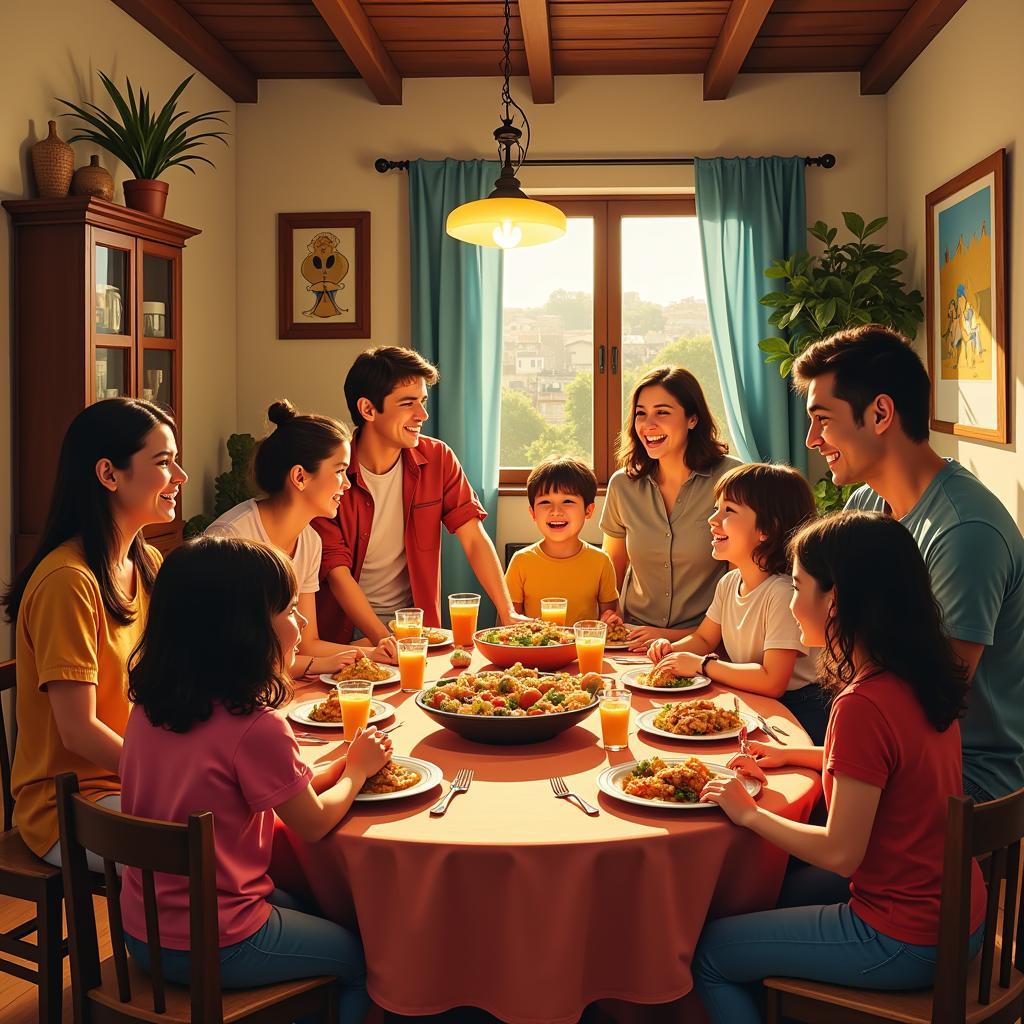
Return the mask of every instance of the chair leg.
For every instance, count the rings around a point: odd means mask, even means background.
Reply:
[[[62,905],[62,889],[59,876],[56,886],[49,887],[45,897],[37,905],[37,941],[39,952],[38,998],[39,1020],[42,1024],[61,1024],[63,996]]]
[[[765,989],[766,1003],[766,1024],[780,1024],[781,1019],[780,1014],[780,993],[774,989]]]

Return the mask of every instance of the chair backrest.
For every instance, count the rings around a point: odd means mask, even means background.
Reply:
[[[11,764],[10,749],[8,745],[3,703],[3,695],[8,691],[14,691],[16,684],[16,662],[12,660],[0,661],[0,787],[2,787],[3,811],[3,828],[5,832],[11,830],[14,804],[11,788]]]
[[[129,816],[100,806],[80,796],[77,776],[68,772],[56,778],[57,801],[76,1022],[91,1020],[87,993],[101,984],[96,925],[86,850],[102,858],[108,897],[106,903],[120,1001],[126,1004],[131,996],[120,904],[121,882],[115,864],[141,869],[143,898],[154,1013],[163,1013],[166,1006],[154,872],[188,877],[191,963],[190,990],[192,1020],[211,1024],[222,1024],[223,1015],[221,995],[213,814],[190,815],[187,826]]]
[[[981,952],[978,1002],[985,1006],[991,1002],[996,940],[1000,910],[1002,918],[998,984],[1003,991],[1024,981],[1020,972],[1024,971],[1024,893],[1020,886],[1021,841],[1024,836],[1024,788],[1001,799],[977,805],[967,797],[950,797],[947,824],[939,938],[933,1012],[933,1024],[952,1024],[965,1019],[967,988],[972,860],[986,856],[987,890],[985,936]]]

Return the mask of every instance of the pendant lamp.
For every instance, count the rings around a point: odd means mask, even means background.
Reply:
[[[566,233],[566,215],[553,205],[530,199],[522,190],[515,173],[526,157],[530,140],[529,123],[524,110],[512,99],[510,91],[510,0],[504,0],[504,36],[502,69],[504,78],[502,97],[504,112],[501,125],[493,132],[503,166],[494,189],[487,198],[466,203],[450,212],[446,224],[447,234],[467,243],[504,249],[542,244],[555,240]],[[521,144],[523,132],[513,124],[512,108],[519,112],[526,129],[526,145]],[[515,165],[512,159],[513,147],[517,150]]]

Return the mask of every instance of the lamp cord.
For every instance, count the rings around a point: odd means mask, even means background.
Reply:
[[[504,0],[504,14],[503,57],[499,65],[502,71],[504,82],[502,94],[502,100],[505,110],[503,121],[510,125],[514,119],[509,108],[513,108],[518,112],[522,119],[526,135],[525,145],[519,142],[515,144],[517,152],[517,159],[513,162],[516,172],[525,160],[530,144],[530,125],[525,111],[512,97],[510,90],[511,63],[510,56],[510,34],[511,0]],[[502,147],[499,143],[498,152],[499,160],[503,160]]]

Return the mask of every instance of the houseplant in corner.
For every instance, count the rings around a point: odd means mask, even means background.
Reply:
[[[788,378],[794,361],[811,343],[844,329],[872,323],[890,327],[913,339],[923,318],[923,297],[918,290],[906,291],[899,266],[908,256],[902,249],[887,251],[883,246],[866,240],[884,227],[888,218],[881,217],[866,223],[857,213],[843,212],[844,222],[855,240],[837,245],[838,229],[819,220],[807,231],[825,246],[819,257],[802,250],[787,258],[775,259],[765,271],[766,277],[785,282],[784,288],[765,294],[759,302],[774,309],[768,321],[787,337],[773,336],[758,343],[768,363],[777,363],[782,379]],[[857,484],[839,488],[826,475],[813,486],[820,513],[840,508]]]
[[[207,122],[227,123],[219,116],[226,110],[214,110],[191,116],[187,111],[177,112],[177,100],[194,75],[183,80],[158,112],[151,107],[149,95],[139,87],[137,97],[130,82],[126,77],[127,97],[123,96],[111,79],[101,71],[99,75],[120,119],[87,101],[83,107],[63,99],[58,100],[73,111],[61,116],[78,116],[86,125],[68,141],[89,141],[108,151],[124,163],[135,177],[124,182],[125,203],[128,207],[157,216],[163,217],[168,191],[168,184],[157,179],[171,167],[181,166],[193,173],[192,161],[201,161],[214,166],[211,160],[192,151],[214,138],[224,143],[225,132],[218,130],[193,131]]]

